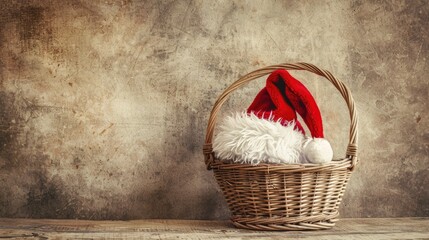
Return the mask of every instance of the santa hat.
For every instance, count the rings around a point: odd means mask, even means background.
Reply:
[[[224,159],[230,159],[236,162],[256,164],[261,162],[266,163],[325,163],[332,160],[333,152],[330,144],[324,137],[322,120],[320,111],[313,97],[306,87],[285,70],[276,70],[268,77],[265,88],[260,91],[248,109],[247,113],[237,114],[228,118],[221,124],[219,134],[215,137],[213,146],[216,157]],[[305,132],[297,117],[297,113],[302,117],[311,133],[311,137],[305,137]]]

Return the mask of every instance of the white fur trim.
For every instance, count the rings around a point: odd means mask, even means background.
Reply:
[[[255,114],[239,113],[235,115],[227,117],[220,125],[220,131],[214,139],[213,147],[216,157],[223,159],[229,159],[239,163],[255,164],[264,163],[300,163],[302,158],[300,154],[302,148],[302,144],[305,139],[301,132],[294,130],[295,125],[293,121],[288,126],[284,126],[279,122],[258,118]]]
[[[326,139],[322,138],[310,138],[304,142],[303,149],[302,153],[304,158],[307,162],[314,163],[325,163],[330,162],[333,158],[333,152],[332,148],[330,144]]]

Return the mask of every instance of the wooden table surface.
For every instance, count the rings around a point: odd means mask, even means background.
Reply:
[[[228,221],[173,220],[144,220],[122,221],[105,221],[71,220],[31,219],[0,219],[0,238],[13,239],[158,239],[197,239],[201,240],[210,239],[283,239],[289,238],[294,239],[298,238],[305,239],[327,239],[331,240],[340,239],[429,239],[429,218],[398,218],[358,219],[341,219],[333,229],[318,231],[284,232],[251,231],[234,228]]]

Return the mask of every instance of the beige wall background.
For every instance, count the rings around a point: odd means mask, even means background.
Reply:
[[[429,138],[428,101],[429,5],[427,1],[152,1],[12,1],[2,0],[0,7],[0,217],[112,219],[157,218],[223,219],[228,217],[228,210],[211,172],[204,170],[202,147],[209,112],[216,98],[227,85],[251,70],[277,63],[305,61],[329,70],[349,86],[356,100],[360,118],[359,147],[360,163],[348,186],[340,211],[342,217],[374,217],[429,216]],[[319,103],[325,123],[326,135],[332,141],[336,157],[344,156],[348,135],[348,116],[345,104],[333,86],[323,79],[309,73],[291,72],[308,86]],[[223,114],[244,110],[264,83],[264,78],[233,94]]]

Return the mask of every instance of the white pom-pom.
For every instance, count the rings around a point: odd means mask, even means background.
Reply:
[[[330,144],[326,139],[322,138],[317,138],[311,139],[311,138],[306,141],[305,142],[303,148],[303,155],[306,161],[310,163],[325,163],[330,162],[333,158],[333,152],[332,148]]]

